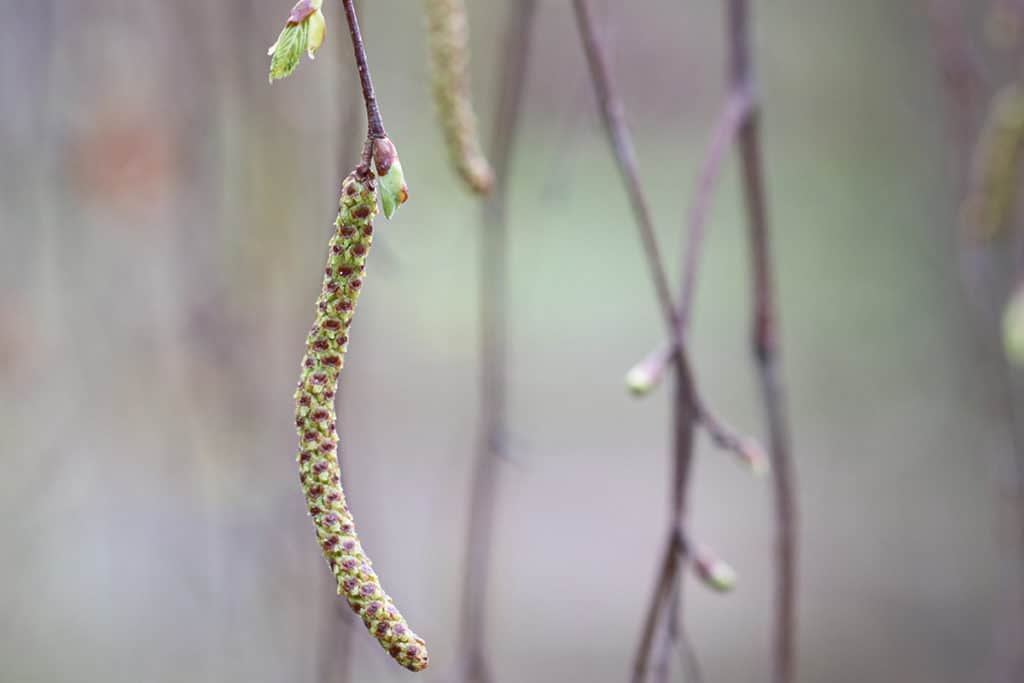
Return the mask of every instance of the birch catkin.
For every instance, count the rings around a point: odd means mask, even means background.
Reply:
[[[374,174],[366,164],[362,164],[343,180],[336,234],[330,239],[330,251],[316,312],[315,322],[308,336],[300,381],[296,393],[296,417],[300,446],[298,458],[301,482],[320,546],[337,580],[339,594],[343,595],[369,631],[399,664],[412,671],[424,670],[428,664],[428,655],[424,641],[413,632],[383,589],[359,541],[341,484],[337,456],[338,440],[334,399],[347,347],[349,330],[364,276],[366,258],[372,242],[373,227],[372,218],[377,212],[377,189]]]
[[[485,195],[494,184],[494,173],[482,150],[471,100],[468,68],[469,64],[468,27],[465,7],[462,0],[425,0],[426,11],[433,75],[433,87],[437,110],[444,132],[450,156],[459,174],[474,191]]]
[[[1019,164],[1024,146],[1024,89],[1016,84],[1009,84],[995,95],[986,121],[975,146],[970,190],[962,208],[962,217],[969,234],[981,240],[995,238],[1007,229],[1017,196],[1016,190]]]

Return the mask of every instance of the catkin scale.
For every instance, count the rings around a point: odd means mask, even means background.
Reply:
[[[372,219],[377,212],[376,178],[366,164],[356,168],[343,182],[335,233],[331,238],[321,294],[317,301],[315,322],[308,336],[301,374],[296,393],[296,424],[300,443],[299,462],[300,478],[319,544],[338,584],[338,591],[359,616],[370,633],[399,664],[412,671],[421,671],[428,666],[428,655],[424,641],[413,632],[383,589],[359,541],[341,484],[337,454],[338,440],[334,399],[348,343],[348,333],[364,277],[366,258],[372,243],[373,227]]]
[[[477,121],[472,105],[468,72],[469,64],[468,26],[463,0],[425,0],[429,44],[432,64],[433,88],[436,106],[450,156],[458,172],[471,189],[482,194],[488,193],[494,185],[494,173],[482,150],[477,127]]]
[[[994,96],[988,116],[975,145],[970,189],[961,209],[963,221],[970,235],[978,239],[991,239],[1001,234],[1006,228],[1014,208],[1018,171],[1024,144],[1024,88],[1011,83]]]

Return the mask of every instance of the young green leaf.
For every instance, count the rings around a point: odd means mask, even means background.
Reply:
[[[271,83],[276,79],[284,79],[296,69],[304,50],[311,60],[324,41],[326,30],[326,22],[321,9],[323,0],[300,0],[297,4],[293,7],[285,26],[277,40],[268,50],[268,55],[272,57],[269,78]]]

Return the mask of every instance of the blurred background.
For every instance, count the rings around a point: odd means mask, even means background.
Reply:
[[[359,627],[348,652],[331,578],[315,545],[296,476],[292,394],[336,208],[338,181],[357,160],[338,155],[364,128],[340,125],[357,91],[341,7],[328,0],[326,46],[288,80],[268,86],[266,53],[288,13],[288,1],[3,0],[0,53],[0,681],[330,681],[347,665],[354,681],[399,681],[407,677]],[[1008,534],[1005,488],[1013,456],[1006,373],[992,333],[1005,294],[997,244],[988,295],[967,295],[957,223],[957,159],[925,2],[755,2],[756,58],[764,104],[765,153],[802,519],[799,602],[799,680],[821,682],[995,680],[1020,549]],[[626,394],[622,377],[664,334],[629,209],[599,124],[569,3],[547,0],[539,10],[510,185],[509,416],[513,458],[501,471],[489,606],[490,650],[497,681],[625,681],[656,570],[669,509],[669,390],[640,401]],[[412,198],[391,222],[380,221],[340,398],[345,486],[364,542],[390,593],[432,649],[428,680],[450,680],[460,664],[459,611],[469,479],[477,432],[480,209],[449,168],[431,103],[422,17],[417,2],[363,2],[364,34],[385,123],[401,152]],[[675,274],[688,195],[725,91],[721,3],[649,1],[600,4],[658,227]],[[770,487],[701,439],[692,492],[693,532],[738,568],[741,583],[729,597],[688,586],[685,620],[708,681],[764,681],[769,672],[773,536]],[[762,436],[761,408],[749,349],[747,230],[732,156],[713,213],[692,333],[694,365],[707,400],[738,429]],[[484,134],[490,133],[503,28],[514,3],[470,0],[474,92]],[[980,35],[980,4],[966,15],[969,30]]]

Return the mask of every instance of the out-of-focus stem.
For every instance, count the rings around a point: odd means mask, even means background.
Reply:
[[[788,422],[781,378],[772,258],[770,250],[768,217],[761,157],[759,108],[754,93],[751,59],[748,0],[728,0],[727,22],[730,59],[729,73],[732,93],[746,93],[751,99],[751,110],[739,130],[739,147],[750,237],[753,311],[752,344],[758,370],[769,438],[769,451],[772,463],[776,535],[776,579],[773,656],[773,683],[790,683],[794,680],[796,637],[797,507]]]
[[[623,104],[615,88],[609,67],[605,48],[598,36],[588,0],[574,0],[573,5],[581,38],[607,136],[616,160],[632,209],[669,338],[681,352],[674,354],[675,392],[673,403],[672,436],[674,457],[671,491],[670,539],[667,545],[662,569],[647,616],[633,667],[633,682],[638,683],[645,679],[649,664],[654,634],[660,613],[677,602],[671,591],[676,574],[686,564],[686,545],[680,545],[687,504],[687,492],[692,460],[695,430],[699,413],[698,394],[684,342],[684,328],[675,306],[657,239],[649,204],[641,183],[631,135],[625,120]]]
[[[495,173],[495,186],[483,205],[483,229],[480,239],[480,422],[477,454],[474,462],[470,492],[462,605],[462,641],[466,652],[461,679],[467,683],[486,683],[492,679],[486,653],[486,604],[500,461],[505,454],[507,389],[507,329],[508,289],[507,260],[508,246],[507,197],[511,153],[520,118],[522,94],[536,0],[524,0],[513,8],[506,33],[491,150]]]

